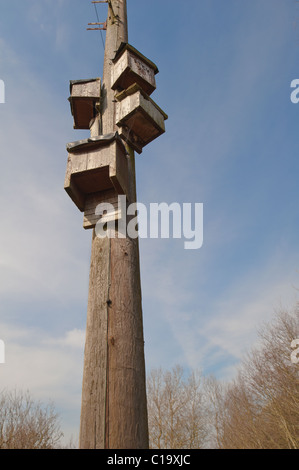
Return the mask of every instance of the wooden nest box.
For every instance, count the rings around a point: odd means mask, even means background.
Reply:
[[[115,97],[117,101],[116,110],[116,123],[119,128],[119,134],[133,149],[140,153],[142,152],[142,148],[165,132],[165,126],[164,122],[168,117],[159,107],[143,90],[138,84],[134,84],[127,89],[117,94]]]
[[[68,155],[67,167],[64,188],[74,202],[80,210],[85,212],[84,217],[84,228],[92,228],[96,225],[95,208],[101,201],[116,201],[119,194],[123,194],[128,198],[128,172],[127,155],[125,147],[117,132],[111,134],[98,136],[71,143],[67,145]]]
[[[126,43],[122,43],[117,52],[113,60],[111,83],[111,88],[118,91],[125,90],[135,83],[137,83],[149,96],[156,88],[155,76],[158,72],[158,68],[153,62],[148,59],[132,46]]]
[[[69,98],[71,110],[74,120],[74,129],[89,129],[91,120],[97,115],[96,106],[100,101],[101,91],[101,78],[96,78],[94,79],[70,81],[70,91],[71,95]]]

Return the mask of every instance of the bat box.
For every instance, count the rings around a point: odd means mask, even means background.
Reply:
[[[89,129],[91,120],[94,118],[97,113],[96,110],[96,103],[100,102],[101,90],[101,78],[96,78],[94,79],[82,80],[70,81],[70,91],[71,95],[69,98],[71,109],[72,114],[74,119],[74,129]]]
[[[94,228],[99,220],[103,223],[109,222],[111,221],[118,222],[122,217],[126,217],[126,201],[123,207],[119,200],[119,195],[115,189],[109,189],[107,190],[90,194],[86,198],[84,212],[83,229],[90,229]],[[102,208],[100,213],[98,212],[100,207]]]
[[[158,72],[158,69],[156,65],[144,56],[132,46],[126,43],[122,43],[113,60],[112,75],[112,82],[111,86],[113,90],[118,90],[120,91],[128,88],[136,82],[149,96],[156,88],[155,76]]]
[[[135,150],[139,153],[142,153],[142,148],[165,132],[165,120],[169,118],[150,97],[136,84],[116,95],[117,104],[116,105],[116,123],[119,128],[119,135]]]
[[[128,199],[128,190],[129,186],[128,177],[128,163],[126,149],[118,133],[113,133],[71,143],[67,145],[68,155],[67,169],[66,174],[64,188],[81,212],[90,209],[90,201],[102,194],[101,198],[105,192],[111,191],[117,195],[124,194]]]

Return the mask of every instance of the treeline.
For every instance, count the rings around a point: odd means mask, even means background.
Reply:
[[[53,449],[59,447],[61,439],[63,435],[60,428],[59,417],[54,408],[53,403],[43,404],[34,400],[28,391],[25,392],[16,390],[11,391],[3,390],[0,395],[0,449]]]
[[[299,305],[291,312],[279,312],[272,322],[259,331],[259,342],[255,348],[251,350],[241,364],[235,379],[227,383],[222,382],[213,377],[205,377],[198,371],[185,372],[179,365],[168,371],[160,369],[151,371],[147,380],[148,411],[150,444],[151,449],[299,449],[299,340],[298,350],[292,350],[291,343],[299,337]],[[3,390],[0,394],[0,449],[53,449],[62,447],[61,441],[63,434],[60,427],[59,417],[52,404],[44,405],[33,400],[29,393]],[[72,448],[77,447],[72,441],[63,447]]]
[[[148,377],[148,401],[150,444],[151,448],[170,449],[197,449],[204,448],[227,449],[299,449],[299,365],[296,360],[296,350],[292,353],[291,342],[299,337],[299,310],[298,305],[293,312],[280,312],[271,323],[263,327],[259,332],[259,343],[244,359],[234,380],[224,384],[212,377],[204,377],[198,372],[191,372],[187,377],[182,368],[178,366],[169,371],[153,370]]]

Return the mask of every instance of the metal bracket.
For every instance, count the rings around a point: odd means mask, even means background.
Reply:
[[[113,24],[119,20],[119,15],[116,15],[113,8],[112,1],[110,0],[94,0],[90,3],[94,4],[103,3],[107,3],[111,9],[113,18],[112,21]],[[87,24],[91,26],[94,25],[102,25],[102,27],[96,28],[87,28],[87,30],[107,30],[107,21],[104,23],[89,23]]]
[[[93,4],[104,3],[108,3],[112,11],[114,21],[116,19],[118,19],[118,15],[115,15],[111,0],[93,0],[92,2]]]
[[[87,24],[91,26],[94,25],[98,25],[101,27],[91,28],[87,28],[87,30],[107,30],[107,21],[103,22],[100,23],[98,22],[93,23],[89,23]]]

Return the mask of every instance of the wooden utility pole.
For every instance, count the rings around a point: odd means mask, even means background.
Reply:
[[[90,280],[84,365],[80,435],[80,448],[133,449],[148,448],[148,433],[145,370],[143,329],[138,241],[127,238],[97,238],[94,230],[92,241]],[[103,78],[101,113],[102,122],[98,122],[100,116],[95,117],[102,134],[108,134],[116,130],[115,119],[115,103],[114,92],[111,88],[111,76],[112,60],[121,43],[128,41],[126,0],[114,0],[108,6],[108,13]],[[129,179],[130,183],[131,199],[136,200],[134,157],[134,153],[130,151]]]
[[[126,193],[127,204],[136,202],[135,160],[133,147],[141,154],[141,148],[163,132],[164,121],[167,117],[147,95],[143,88],[149,93],[154,90],[153,77],[158,70],[154,64],[128,44],[126,0],[108,0],[108,12],[103,77],[101,85],[99,79],[71,82],[72,95],[70,99],[76,128],[90,128],[91,139],[68,144],[69,154],[65,188],[80,210],[85,211],[84,228],[93,228],[83,379],[79,447],[83,449],[148,449],[148,432],[144,344],[138,238],[99,238],[96,233],[94,220],[90,213],[97,203],[104,200],[114,200],[117,193]],[[130,63],[129,70],[118,65],[119,76],[114,77],[116,59],[126,60],[127,55]],[[93,120],[89,121],[90,108],[93,109]],[[122,111],[135,105],[127,114]],[[140,115],[140,110],[142,106],[146,108]],[[134,120],[130,121],[133,112]]]

